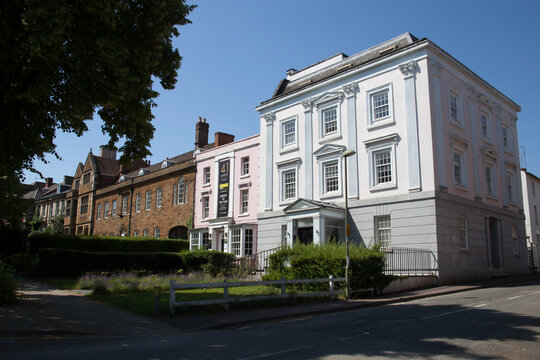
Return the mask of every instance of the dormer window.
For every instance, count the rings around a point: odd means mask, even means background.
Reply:
[[[119,178],[119,182],[122,182],[126,180],[128,178],[124,175],[123,175]]]
[[[167,167],[172,165],[175,163],[169,160],[164,160],[161,165],[161,169],[167,168]]]
[[[140,169],[139,173],[138,171],[138,176],[142,176],[148,173],[150,171],[147,169]]]
[[[92,172],[88,172],[83,175],[83,185],[85,185],[89,183],[90,183],[91,173]]]

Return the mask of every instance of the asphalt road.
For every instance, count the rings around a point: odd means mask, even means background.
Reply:
[[[482,289],[378,307],[257,324],[236,328],[202,331],[184,334],[159,336],[110,337],[89,337],[0,339],[0,359],[7,359],[252,359],[349,359],[353,358],[392,359],[540,359],[540,283],[535,281],[506,286]]]

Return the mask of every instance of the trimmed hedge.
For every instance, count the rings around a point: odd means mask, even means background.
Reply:
[[[182,253],[186,273],[198,271],[208,273],[213,276],[217,276],[218,274],[229,275],[234,267],[234,262],[236,257],[232,254],[209,250],[195,250]]]
[[[235,255],[213,251],[187,251],[180,253],[155,252],[149,253],[93,252],[65,249],[40,249],[38,266],[35,270],[41,274],[48,275],[59,275],[66,276],[79,275],[89,272],[106,272],[110,273],[128,271],[140,271],[154,273],[175,273],[181,270],[185,273],[194,272],[205,272],[215,276],[219,274],[229,275],[233,268]]]
[[[41,275],[72,276],[77,276],[89,272],[107,272],[136,271],[145,271],[153,273],[172,273],[177,271],[183,269],[183,259],[182,254],[152,252],[154,253],[96,252],[90,252],[77,250],[63,249],[39,249],[39,262],[36,271]]]
[[[327,278],[331,275],[335,277],[345,277],[345,256],[346,250],[344,244],[330,244],[322,246],[306,245],[296,243],[293,248],[283,249],[271,255],[268,275],[264,276],[264,280],[277,280],[283,277],[287,279],[310,279]],[[387,284],[388,278],[383,274],[384,266],[384,254],[378,247],[366,248],[349,245],[351,289],[362,289],[375,287],[382,288]],[[326,283],[312,284],[297,285],[301,290],[314,291],[325,291],[329,289],[327,282]],[[345,289],[345,282],[336,283],[336,288]]]
[[[123,252],[127,253],[140,252],[178,252],[189,249],[189,244],[188,240],[176,239],[135,238],[119,237],[91,236],[61,235],[57,235],[40,232],[33,232],[28,237],[30,244],[30,251],[34,252],[44,248],[65,249],[94,252]]]

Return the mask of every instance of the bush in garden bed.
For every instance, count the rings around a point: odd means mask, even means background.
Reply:
[[[5,264],[0,261],[0,305],[6,305],[15,303],[19,299],[19,295],[17,291],[17,282],[13,276],[13,269],[9,265]]]
[[[182,253],[185,268],[184,269],[186,273],[195,272],[204,272],[214,276],[221,274],[224,275],[229,275],[233,269],[236,257],[232,254],[209,250],[196,250],[192,251],[187,251]]]
[[[328,244],[323,246],[307,245],[296,243],[293,248],[285,248],[275,253],[270,256],[270,267],[268,273],[263,279],[268,280],[278,280],[284,277],[288,279],[315,279],[332,277],[345,277],[345,257],[346,251],[345,244]],[[375,287],[382,288],[387,284],[388,278],[383,274],[384,266],[384,254],[378,247],[366,248],[353,245],[349,245],[351,289],[363,289]],[[295,285],[297,289],[305,291],[328,291],[328,283]],[[336,283],[336,289],[345,289],[345,282]]]
[[[44,248],[67,249],[84,251],[99,252],[179,252],[189,248],[189,241],[180,239],[166,239],[144,238],[101,236],[87,236],[65,235],[55,235],[42,232],[33,232],[28,236],[31,251],[37,251]]]

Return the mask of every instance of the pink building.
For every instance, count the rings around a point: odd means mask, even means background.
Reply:
[[[196,171],[195,196],[193,229],[190,234],[190,249],[211,249],[230,253],[240,256],[250,255],[257,252],[257,217],[260,165],[260,141],[259,134],[251,137],[211,149],[202,151],[196,155]]]

